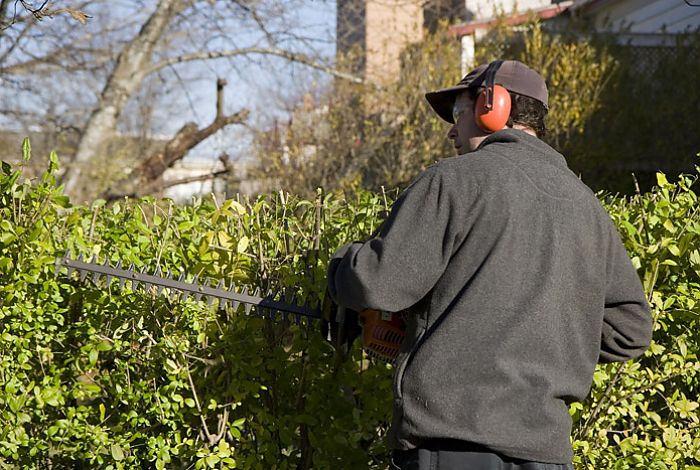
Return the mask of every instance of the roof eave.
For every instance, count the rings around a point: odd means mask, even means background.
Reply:
[[[567,11],[575,4],[570,0],[558,3],[556,6],[547,7],[536,10],[530,10],[526,12],[513,15],[503,18],[490,18],[485,20],[468,22],[454,25],[449,27],[449,32],[455,36],[460,37],[473,34],[480,30],[487,30],[498,24],[504,24],[508,26],[515,26],[526,23],[531,19],[533,14],[540,19],[545,20],[551,19],[561,15]]]

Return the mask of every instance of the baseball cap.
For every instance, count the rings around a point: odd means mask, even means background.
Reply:
[[[545,81],[541,75],[520,61],[512,60],[505,60],[496,72],[495,83],[503,86],[510,92],[530,97],[539,101],[544,104],[545,108],[548,108],[548,92]],[[454,124],[452,113],[454,102],[458,94],[467,89],[477,89],[484,86],[485,74],[489,64],[483,64],[471,71],[455,86],[427,93],[425,96],[428,102],[435,111],[443,120]]]

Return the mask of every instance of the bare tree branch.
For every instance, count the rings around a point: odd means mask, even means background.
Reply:
[[[224,88],[227,84],[226,80],[219,78],[217,81],[217,97],[216,120],[224,119],[224,110],[223,112],[224,104],[224,96],[223,94]]]
[[[17,49],[23,56],[27,56],[29,60],[24,60],[5,67],[0,67],[0,75],[18,75],[36,73],[41,70],[40,67],[45,65],[59,67],[68,72],[77,71],[82,71],[89,68],[85,59],[73,65],[63,64],[61,60],[88,55],[107,56],[95,62],[95,67],[99,67],[115,59],[117,54],[109,54],[105,48],[81,47],[81,43],[88,42],[96,36],[90,31],[78,38],[71,38],[67,43],[57,44],[52,48],[41,47],[43,55],[35,55],[20,45],[40,22],[33,16],[28,18],[24,27],[17,36],[10,40],[10,45],[0,56],[0,64],[5,63]],[[77,14],[83,14],[86,18],[90,18],[81,11],[93,2],[93,0],[86,0],[74,7],[71,11]],[[118,28],[105,28],[100,31],[100,36],[106,35],[120,29],[124,24],[120,23]],[[47,11],[46,17],[63,11]],[[4,16],[2,9],[4,5],[0,4],[0,22]],[[0,38],[4,30],[0,28]]]
[[[44,16],[44,12],[42,11],[47,4],[49,0],[44,0],[44,1],[40,7],[34,9],[33,10],[31,5],[25,0],[20,0],[20,2],[25,9],[26,10],[30,12],[35,18],[40,19]]]
[[[169,181],[164,181],[159,184],[149,187],[149,192],[152,193],[160,192],[168,188],[179,185],[192,183],[194,182],[207,181],[229,173],[230,170],[226,169],[223,170],[219,170],[208,174],[192,176]]]
[[[41,20],[44,15],[43,15],[42,11],[48,2],[48,0],[45,0],[39,8],[34,8],[25,0],[14,0],[14,9],[11,22],[4,24],[0,24],[0,31],[3,31],[9,28],[18,22],[18,16],[17,7],[18,3],[27,11],[32,14],[35,19]],[[10,1],[3,0],[0,4],[0,11],[1,15],[0,18],[4,19],[9,8]]]
[[[0,0],[0,18],[4,18],[6,15],[9,5],[12,0]]]
[[[72,50],[66,49],[58,49],[44,56],[35,56],[29,60],[4,67],[0,67],[0,75],[17,75],[47,73],[53,69],[38,69],[42,66],[56,67],[67,72],[77,72],[89,70],[92,68],[98,68],[114,60],[113,56],[105,54],[103,50],[92,50],[88,48],[81,49],[75,46]],[[62,59],[70,55],[75,55],[81,53],[94,53],[103,56],[89,65],[86,61],[73,64],[66,64],[61,62]],[[18,43],[17,42],[0,57],[0,64],[11,53]],[[24,51],[25,55],[31,55]]]
[[[182,127],[171,141],[166,144],[165,148],[162,152],[158,152],[147,159],[134,169],[128,178],[133,179],[149,181],[157,179],[169,168],[177,161],[183,158],[185,154],[195,146],[219,130],[229,125],[241,123],[247,118],[249,113],[246,109],[233,115],[219,118],[203,129],[198,129],[194,123],[189,123]]]
[[[358,84],[365,84],[365,79],[339,70],[315,60],[306,55],[277,48],[246,47],[238,49],[223,51],[201,52],[187,54],[163,60],[154,64],[144,72],[146,75],[150,74],[167,66],[190,61],[204,60],[245,55],[251,55],[255,54],[276,56],[317,69],[339,78]]]
[[[7,59],[26,36],[32,29],[32,27],[38,22],[35,20],[28,24],[13,41],[9,48],[0,56],[0,65]],[[2,11],[2,5],[0,5],[0,19],[4,18],[4,14]],[[3,74],[3,70],[4,69],[0,68],[0,74]]]
[[[27,0],[14,0],[14,11],[12,20],[6,24],[0,24],[0,31],[5,30],[18,23],[17,4],[19,3],[26,11],[30,13],[35,20],[40,21],[46,17],[52,17],[57,14],[63,13],[67,13],[82,24],[85,24],[90,17],[80,10],[71,8],[64,8],[53,10],[46,8],[50,0],[44,0],[42,4],[37,8],[33,7]],[[0,3],[0,18],[5,18],[10,1],[4,0]]]

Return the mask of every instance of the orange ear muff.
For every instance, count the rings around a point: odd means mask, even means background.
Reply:
[[[488,108],[488,87],[478,94],[474,110],[476,123],[484,132],[491,133],[503,129],[509,119],[511,108],[511,98],[507,89],[500,85],[493,85],[493,97],[491,109]]]

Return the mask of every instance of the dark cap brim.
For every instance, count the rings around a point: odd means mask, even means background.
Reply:
[[[430,92],[425,95],[427,100],[436,113],[444,120],[454,125],[453,112],[453,108],[455,100],[460,93],[474,86],[474,81],[481,76],[487,67],[487,63],[478,67],[462,78],[458,84],[452,87]]]
[[[444,120],[454,125],[453,112],[453,108],[456,98],[460,93],[469,88],[469,85],[459,85],[431,92],[425,94],[426,99],[435,112]]]

